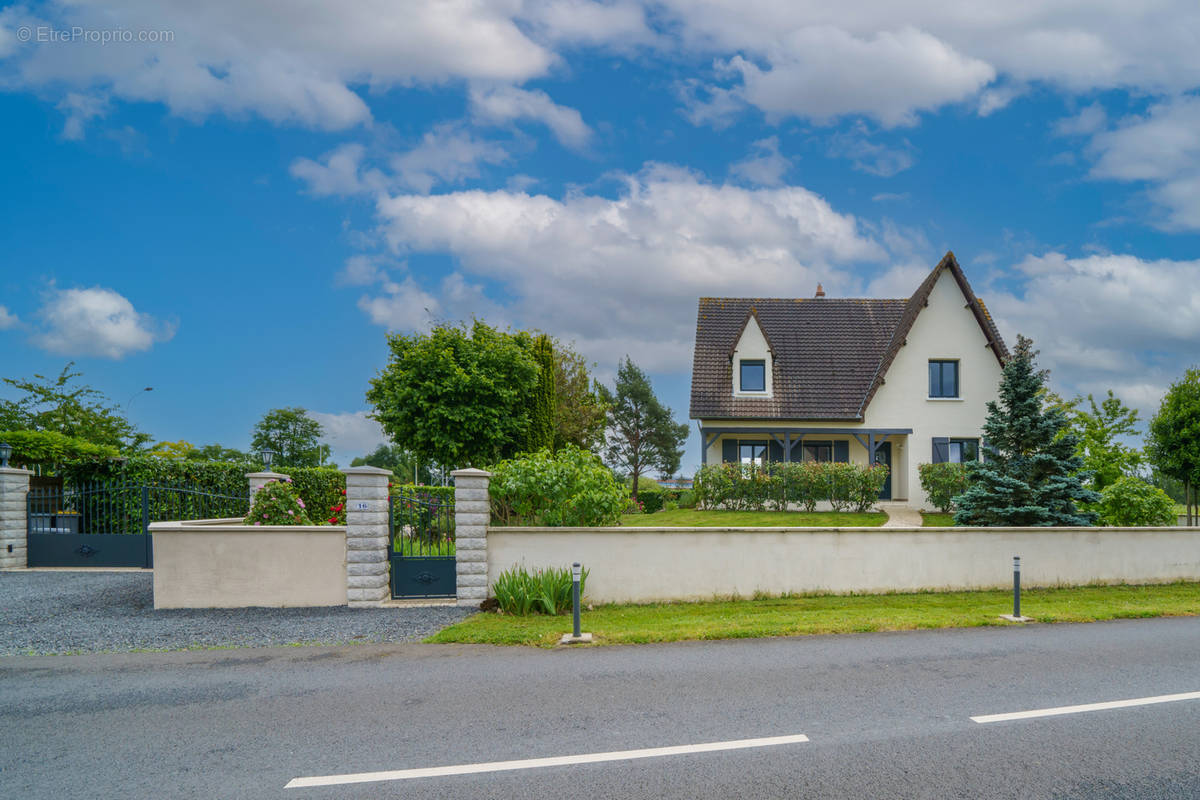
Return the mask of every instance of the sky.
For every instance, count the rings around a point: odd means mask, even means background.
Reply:
[[[450,0],[443,2],[87,0],[0,7],[0,377],[55,375],[69,362],[155,439],[248,448],[253,425],[271,407],[303,406],[324,425],[335,459],[344,465],[383,439],[364,397],[369,381],[388,361],[387,335],[476,317],[501,327],[542,330],[574,345],[609,383],[625,355],[648,372],[661,399],[686,421],[697,301],[700,296],[812,296],[819,281],[831,297],[907,297],[947,250],[953,250],[1011,346],[1018,332],[1034,338],[1053,388],[1065,395],[1114,392],[1148,418],[1169,384],[1200,359],[1200,6],[1194,2],[926,2]],[[699,464],[699,446],[693,421],[682,472]]]

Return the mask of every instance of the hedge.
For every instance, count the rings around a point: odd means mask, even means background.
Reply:
[[[52,467],[72,461],[85,461],[90,462],[118,458],[119,452],[115,447],[95,444],[54,431],[14,430],[0,432],[0,441],[13,446],[10,465],[25,467],[33,466]]]
[[[851,509],[861,512],[868,511],[878,500],[888,474],[887,465],[865,465],[843,462],[772,462],[765,465],[752,465],[736,463],[715,464],[702,467],[695,475],[693,493],[698,507],[706,509],[762,510],[768,506],[784,512],[792,504],[800,505],[807,511],[813,511],[818,501],[829,500],[836,512]]]

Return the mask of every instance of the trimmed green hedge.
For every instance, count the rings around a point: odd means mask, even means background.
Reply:
[[[91,462],[117,458],[120,452],[113,446],[100,445],[52,431],[14,430],[0,432],[0,441],[13,446],[10,465],[22,467],[39,465],[43,467],[52,467],[73,461]]]
[[[762,510],[769,505],[776,510],[785,511],[790,504],[799,504],[807,511],[814,511],[817,501],[828,500],[836,511],[868,512],[878,500],[888,474],[888,467],[882,464],[868,465],[844,462],[808,462],[776,462],[755,466],[737,463],[712,464],[703,467],[696,473],[693,492],[698,507],[706,509],[721,508],[731,510]]]

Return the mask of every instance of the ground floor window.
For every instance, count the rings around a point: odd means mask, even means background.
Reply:
[[[760,466],[767,461],[767,444],[765,441],[755,442],[750,442],[741,440],[738,447],[739,457],[739,463],[746,465],[756,465]]]
[[[933,463],[940,463],[947,462],[954,463],[962,463],[979,460],[979,446],[980,440],[976,438],[935,438],[933,448]]]
[[[829,441],[821,441],[817,442],[806,442],[803,444],[804,452],[803,460],[807,461],[828,462],[833,460],[833,443]]]

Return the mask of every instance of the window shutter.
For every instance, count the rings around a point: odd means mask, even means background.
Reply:
[[[849,462],[849,457],[848,453],[849,449],[849,442],[844,440],[842,441],[833,441],[833,460],[836,462]]]
[[[738,461],[738,443],[736,439],[724,439],[722,443],[722,462],[727,463],[733,463]]]
[[[949,461],[949,437],[933,437],[932,442],[932,463],[944,463]]]
[[[775,462],[779,462],[783,461],[783,448],[776,440],[772,439],[768,441],[768,461]]]

